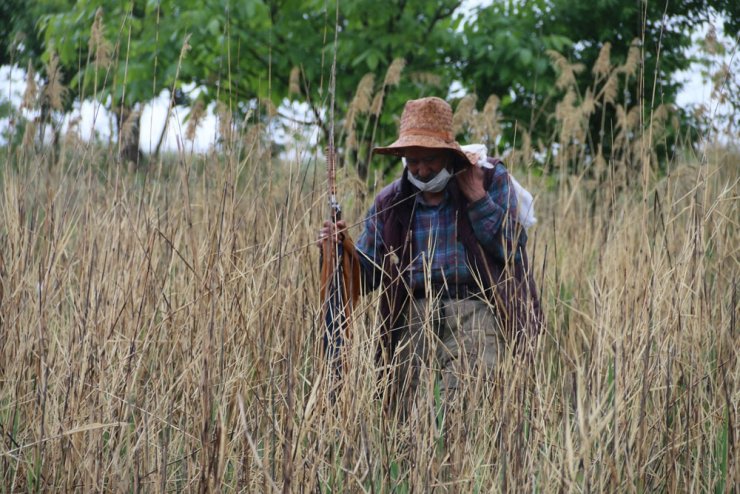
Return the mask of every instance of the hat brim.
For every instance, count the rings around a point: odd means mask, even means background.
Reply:
[[[462,150],[459,144],[455,141],[449,142],[436,137],[412,135],[413,136],[403,136],[388,146],[382,147],[374,147],[373,153],[403,157],[408,149],[415,148],[438,149],[447,149],[453,151],[465,164],[472,165],[473,163],[472,156]]]

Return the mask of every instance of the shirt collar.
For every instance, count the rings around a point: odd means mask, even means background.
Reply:
[[[416,195],[415,202],[419,205],[423,207],[432,209],[435,208],[440,208],[447,205],[450,200],[449,184],[444,190],[444,195],[442,200],[439,204],[435,205],[430,205],[424,200],[423,193],[420,192]]]

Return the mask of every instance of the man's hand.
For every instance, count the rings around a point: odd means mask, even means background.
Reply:
[[[486,195],[486,191],[484,187],[484,170],[477,166],[468,166],[466,169],[456,175],[457,182],[461,192],[471,203],[480,200]]]
[[[347,228],[346,222],[342,219],[335,224],[330,220],[326,220],[319,231],[319,233],[316,246],[317,245],[320,249],[324,241],[338,239],[339,241],[343,240],[345,232]]]

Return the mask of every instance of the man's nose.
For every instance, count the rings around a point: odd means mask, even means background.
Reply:
[[[420,165],[418,169],[418,171],[417,176],[422,179],[430,178],[432,177],[434,173],[430,167],[424,165]]]

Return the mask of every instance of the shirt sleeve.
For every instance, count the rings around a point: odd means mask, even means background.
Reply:
[[[510,183],[508,172],[503,165],[497,164],[494,170],[494,177],[486,195],[479,200],[470,204],[468,208],[468,215],[475,235],[484,249],[496,259],[504,263],[513,255],[514,262],[521,262],[521,250],[526,246],[526,233],[516,220],[517,202],[516,195]]]
[[[355,245],[359,255],[363,285],[368,292],[375,289],[380,285],[383,267],[382,256],[385,249],[382,238],[383,226],[382,220],[376,213],[376,208],[374,204],[368,212],[363,223],[363,230],[358,240]]]

